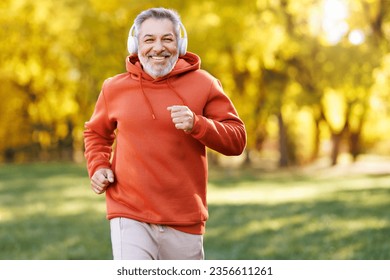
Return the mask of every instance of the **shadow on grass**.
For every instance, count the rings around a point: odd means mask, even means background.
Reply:
[[[0,165],[0,181],[14,180],[19,178],[24,180],[42,178],[49,177],[62,176],[70,176],[74,178],[83,177],[87,176],[87,172],[83,165],[79,165],[71,163],[63,163],[60,162],[56,163],[47,163],[25,164],[18,164]]]
[[[265,184],[269,182],[273,184],[277,184],[279,186],[289,186],[293,182],[312,182],[313,178],[303,173],[290,171],[292,170],[266,172],[252,168],[235,169],[212,167],[209,171],[209,182],[213,184],[216,188],[236,188],[238,184],[255,183],[260,183]]]
[[[309,202],[299,202],[270,205],[247,204],[243,205],[221,204],[209,206],[210,216],[206,232],[205,243],[206,259],[296,259],[300,260],[319,259],[329,260],[333,259],[390,259],[390,243],[388,239],[390,232],[390,223],[389,202],[373,206],[364,204],[364,200],[373,197],[390,197],[390,190],[379,188],[366,190],[342,191],[336,194],[341,197],[348,196],[355,198],[351,201],[333,199]]]

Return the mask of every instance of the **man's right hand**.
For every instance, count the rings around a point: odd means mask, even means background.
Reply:
[[[100,194],[104,193],[109,185],[114,182],[114,174],[112,170],[108,168],[104,168],[97,170],[93,175],[91,179],[91,187],[94,192],[98,194]]]

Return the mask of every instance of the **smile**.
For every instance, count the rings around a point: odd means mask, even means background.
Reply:
[[[158,55],[149,55],[148,58],[151,59],[156,60],[154,61],[159,61],[159,62],[163,61],[171,56],[170,54],[166,53],[162,53]]]
[[[162,61],[166,59],[167,58],[169,57],[167,56],[151,56],[150,58],[157,61]]]

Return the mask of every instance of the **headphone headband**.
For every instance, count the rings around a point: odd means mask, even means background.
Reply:
[[[128,37],[127,46],[127,47],[129,54],[134,54],[138,53],[138,40],[134,33],[135,31],[135,24],[133,24],[130,29]],[[187,34],[186,30],[184,26],[181,22],[179,22],[179,26],[181,30],[183,33],[183,37],[180,37],[180,32],[179,30],[178,46],[179,56],[184,56],[187,51],[187,47],[188,43]]]

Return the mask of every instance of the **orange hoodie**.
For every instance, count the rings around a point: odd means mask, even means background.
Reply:
[[[226,155],[240,155],[246,146],[246,134],[243,122],[239,118],[233,104],[224,93],[219,81],[205,71],[200,69],[200,57],[188,52],[185,56],[180,57],[171,73],[164,77],[155,80],[143,71],[137,56],[131,56],[126,59],[127,72],[107,79],[104,83],[91,119],[85,125],[84,137],[85,141],[85,154],[90,177],[100,168],[107,167],[112,169],[115,175],[115,182],[106,189],[107,218],[125,217],[149,223],[168,225],[184,232],[203,235],[208,214],[206,199],[207,171],[206,146]],[[166,108],[173,105],[187,105],[193,112],[195,117],[192,131],[188,133],[176,129]],[[111,161],[112,148],[115,138],[113,156]]]

